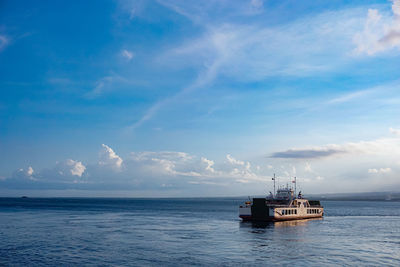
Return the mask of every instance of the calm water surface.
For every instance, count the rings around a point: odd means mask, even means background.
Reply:
[[[400,266],[400,202],[332,201],[322,202],[325,208],[325,215],[323,219],[261,224],[244,223],[239,220],[237,208],[245,199],[221,198],[191,199],[22,199],[2,198],[0,202],[0,265],[12,266],[29,265],[39,266],[60,265],[152,266],[161,265],[208,265],[232,266],[245,265],[260,266],[264,265],[329,266],[343,265]]]

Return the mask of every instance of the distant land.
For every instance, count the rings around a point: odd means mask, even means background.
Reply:
[[[348,200],[371,201],[400,201],[400,192],[365,192],[361,193],[340,193],[318,194],[309,194],[304,197],[311,199],[330,200]]]
[[[361,193],[337,193],[315,194],[306,194],[302,196],[308,199],[323,200],[350,201],[400,201],[400,192],[363,192]],[[265,197],[265,195],[259,195],[257,196],[249,196],[252,197]],[[242,196],[246,199],[248,197]]]
[[[336,193],[314,194],[304,194],[304,198],[310,199],[321,200],[352,201],[400,201],[400,192],[363,192],[359,193]],[[180,199],[182,198],[187,199],[192,198],[196,199],[200,198],[205,199],[222,198],[235,199],[242,198],[265,197],[266,195],[235,196],[226,196],[204,197],[199,196],[195,197],[89,197],[79,196],[81,197],[55,196],[51,197],[51,196],[42,197],[21,195],[22,196],[0,196],[0,198],[22,198],[26,199],[31,198],[35,199],[40,198],[92,198],[96,199],[107,198],[112,198],[143,199]]]

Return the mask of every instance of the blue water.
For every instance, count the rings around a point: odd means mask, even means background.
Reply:
[[[332,201],[321,202],[325,207],[325,215],[323,219],[261,224],[243,223],[238,219],[237,208],[245,199],[226,199],[220,198],[210,199],[24,199],[0,198],[0,265],[13,266],[29,265],[38,266],[66,265],[71,266],[93,265],[112,266],[174,266],[178,265],[221,266],[237,266],[241,265],[262,266],[270,265],[327,266],[347,265],[370,266],[400,266],[400,202]]]

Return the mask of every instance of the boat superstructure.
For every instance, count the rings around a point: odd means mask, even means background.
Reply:
[[[296,197],[296,192],[288,185],[278,188],[277,192],[273,194],[271,192],[269,196],[262,198],[253,198],[252,201],[246,201],[245,204],[239,207],[239,217],[246,221],[275,221],[294,220],[301,219],[318,218],[322,217],[324,213],[324,209],[319,200],[310,200],[303,198],[301,191]],[[296,179],[292,182],[296,183]],[[273,179],[275,183],[275,177]]]

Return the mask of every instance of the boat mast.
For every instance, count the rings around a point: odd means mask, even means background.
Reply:
[[[295,181],[294,179],[295,187],[295,199],[297,195],[297,180],[296,176],[294,177]]]
[[[274,177],[272,179],[274,182],[274,196],[275,198],[276,191],[275,187],[276,181],[275,173],[274,172]]]

